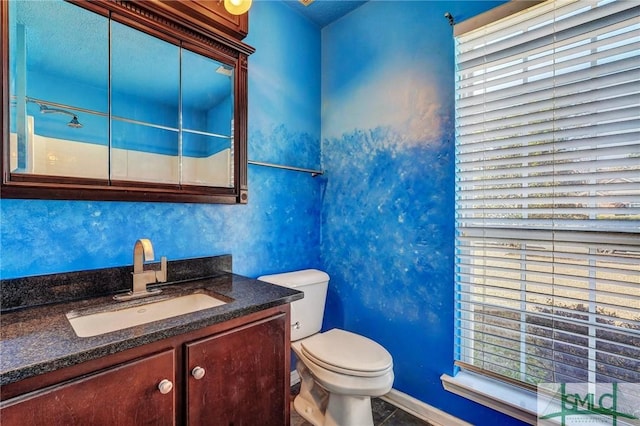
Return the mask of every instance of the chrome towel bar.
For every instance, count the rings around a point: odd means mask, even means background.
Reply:
[[[314,177],[325,174],[323,170],[317,170],[295,167],[276,164],[271,163],[248,160],[248,164],[260,166],[276,168],[289,170],[301,172],[310,173]]]

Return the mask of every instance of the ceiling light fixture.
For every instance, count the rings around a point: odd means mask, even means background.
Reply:
[[[250,8],[252,4],[252,0],[224,0],[224,6],[227,11],[233,15],[240,15],[246,13]]]

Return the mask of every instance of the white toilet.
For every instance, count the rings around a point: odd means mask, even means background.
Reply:
[[[329,279],[328,273],[313,269],[278,274],[262,276],[257,279],[278,285],[297,289],[304,292],[304,298],[291,304],[291,334],[292,348],[298,359],[296,367],[301,379],[300,393],[294,400],[295,411],[315,426],[362,426],[373,425],[371,406],[371,397],[384,395],[391,390],[394,378],[392,357],[386,349],[372,340],[354,333],[338,329],[333,329],[320,334]]]

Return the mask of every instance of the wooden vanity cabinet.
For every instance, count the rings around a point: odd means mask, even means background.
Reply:
[[[0,408],[0,422],[1,426],[136,425],[162,425],[251,426],[255,425],[280,426],[289,424],[289,373],[289,305],[282,305],[192,332],[35,377],[3,387]],[[160,385],[165,380],[171,382],[171,389],[162,394]]]
[[[175,370],[174,366],[175,354],[172,349],[163,352],[110,368],[100,372],[75,379],[63,384],[32,392],[22,397],[14,398],[9,405],[3,405],[0,415],[0,421],[3,426],[34,425],[66,426],[73,425],[134,425],[138,424],[173,425],[175,417],[175,390],[162,394],[157,386],[164,380],[175,383]]]
[[[284,375],[273,372],[289,371],[285,364],[285,360],[289,355],[289,347],[281,343],[286,339],[285,328],[288,323],[286,315],[282,314],[259,322],[193,342],[186,345],[186,362],[188,375],[186,388],[187,425],[219,424],[224,425],[271,425],[278,426],[287,424],[288,414],[281,408],[288,404],[286,394],[282,390],[289,387]]]

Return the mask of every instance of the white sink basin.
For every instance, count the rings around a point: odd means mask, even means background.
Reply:
[[[227,302],[202,293],[196,293],[188,295],[118,310],[82,315],[75,312],[69,312],[66,316],[78,337],[90,337],[135,326],[194,312],[226,304]]]

